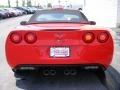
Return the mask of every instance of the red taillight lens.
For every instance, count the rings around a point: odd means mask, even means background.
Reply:
[[[22,41],[22,37],[19,33],[15,32],[11,34],[10,37],[10,38],[13,43],[17,43],[16,44],[21,42]]]
[[[95,37],[93,33],[89,32],[88,32],[84,34],[83,37],[83,41],[86,43],[92,43],[94,41]]]
[[[36,42],[37,38],[36,34],[31,32],[27,33],[25,36],[25,41],[30,44],[31,44],[35,42]]]
[[[100,43],[104,43],[108,40],[109,36],[108,33],[104,32],[103,32],[99,34],[97,38]]]

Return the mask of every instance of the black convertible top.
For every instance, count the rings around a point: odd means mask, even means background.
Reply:
[[[43,9],[43,10],[39,10],[30,18],[29,23],[39,23],[39,22],[44,22],[44,21],[38,21],[35,19],[40,16],[39,15],[41,15],[41,14],[50,14],[50,13],[55,13],[56,14],[57,13],[57,14],[71,14],[71,15],[76,15],[76,16],[79,16],[81,18],[81,21],[79,21],[79,22],[88,23],[88,20],[85,15],[80,11],[79,10],[72,10],[72,9]],[[64,23],[65,21],[63,21]],[[51,21],[52,22],[52,21]],[[78,22],[78,21],[77,22]]]

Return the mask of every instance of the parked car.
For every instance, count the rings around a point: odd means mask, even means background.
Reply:
[[[24,9],[20,7],[13,7],[16,9],[22,11],[23,14],[27,14],[27,11]]]
[[[5,17],[5,13],[2,13],[4,12],[0,10],[0,19],[4,19]]]
[[[4,10],[8,11],[11,17],[14,17],[18,16],[18,13],[14,10],[11,8],[4,8]]]
[[[39,8],[33,7],[30,8],[32,9],[34,13],[38,10],[39,10]]]
[[[38,9],[34,7],[26,7],[30,10],[31,14],[34,14]]]
[[[73,70],[78,70],[82,68],[82,69],[89,70],[95,70],[100,72],[100,73],[107,69],[111,62],[112,61],[114,45],[113,47],[113,40],[109,30],[102,27],[98,27],[94,25],[97,24],[93,21],[88,21],[88,20],[84,14],[80,11],[76,10],[60,9],[45,9],[47,10],[42,10],[38,11],[32,16],[28,22],[21,22],[21,26],[18,27],[12,30],[9,34],[6,40],[6,47],[5,45],[7,61],[10,66],[15,73],[18,73],[19,71],[26,70],[34,70],[39,69],[45,75],[52,74],[52,75],[56,74],[56,70],[59,68],[63,68],[64,73],[65,75],[69,74],[73,74],[74,71],[70,71]]]
[[[8,11],[9,17],[11,17],[15,16],[13,12],[12,11],[7,9],[8,8],[3,8],[7,13]]]
[[[20,16],[24,14],[25,13],[21,10],[15,8],[11,8],[16,11],[17,15]]]
[[[3,9],[0,9],[0,19],[4,19],[9,17],[9,13]]]
[[[31,12],[28,8],[24,7],[16,7],[17,9],[22,10],[28,14],[31,14]]]

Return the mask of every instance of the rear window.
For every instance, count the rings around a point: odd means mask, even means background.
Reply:
[[[75,22],[88,23],[88,21],[86,17],[85,18],[84,14],[79,11],[73,10],[60,10],[62,11],[58,10],[43,10],[39,11],[31,17],[30,21],[28,22],[32,23],[47,22]]]
[[[58,13],[49,13],[47,14],[42,14],[37,17],[36,20],[37,21],[42,22],[40,21],[45,22],[57,22],[64,21],[69,22],[69,21],[73,22],[77,21],[75,22],[79,22],[80,21],[80,17],[77,15],[72,14]]]

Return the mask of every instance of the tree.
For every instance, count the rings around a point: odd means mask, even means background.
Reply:
[[[10,0],[8,0],[8,7],[12,7],[11,6]]]
[[[25,0],[22,0],[22,5],[24,8],[25,4]]]
[[[27,6],[30,7],[32,6],[31,0],[27,0]]]
[[[20,6],[19,5],[19,4],[18,0],[16,0],[16,7]]]
[[[4,5],[0,5],[0,7],[6,7]]]
[[[47,6],[48,8],[52,8],[52,4],[50,3],[48,3]]]

